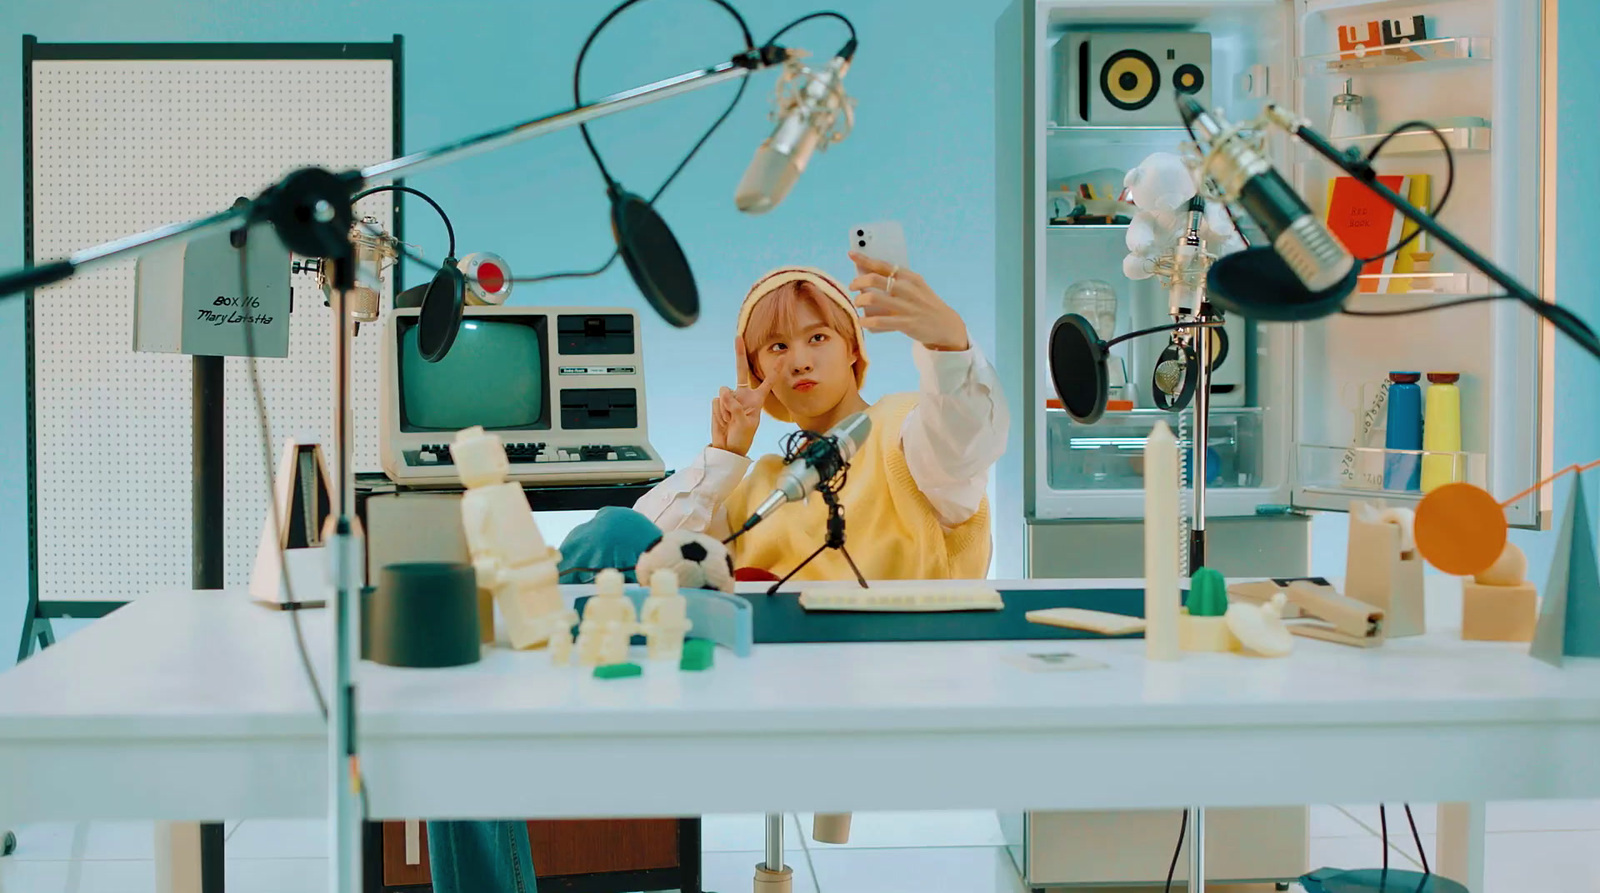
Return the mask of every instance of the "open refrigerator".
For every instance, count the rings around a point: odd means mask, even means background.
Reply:
[[[1112,399],[1131,402],[1084,426],[1053,406],[1047,347],[1052,324],[1069,309],[1068,289],[1086,282],[1107,282],[1116,294],[1114,334],[1170,322],[1167,293],[1156,278],[1132,282],[1122,273],[1128,227],[1118,214],[1117,176],[1154,152],[1177,152],[1186,137],[1172,93],[1183,65],[1199,67],[1209,95],[1198,98],[1236,124],[1254,120],[1268,102],[1294,109],[1328,134],[1336,95],[1360,94],[1366,127],[1345,142],[1366,149],[1397,124],[1419,118],[1439,125],[1455,156],[1455,185],[1438,220],[1548,300],[1554,300],[1554,60],[1545,49],[1555,10],[1553,0],[1118,0],[1017,0],[996,26],[997,364],[1013,408],[1012,449],[996,471],[996,576],[1102,576],[1070,572],[1076,566],[1102,568],[1105,553],[1128,556],[1119,566],[1139,566],[1142,549],[1144,437],[1161,420],[1184,438],[1193,421],[1154,407],[1151,376],[1166,334],[1135,339],[1111,349]],[[1235,539],[1269,544],[1253,557],[1299,548],[1295,562],[1309,563],[1309,510],[1346,511],[1358,499],[1414,506],[1420,490],[1386,488],[1385,467],[1402,456],[1383,449],[1385,383],[1391,370],[1459,372],[1461,448],[1431,458],[1501,498],[1530,487],[1551,465],[1554,332],[1513,300],[1379,320],[1337,316],[1295,325],[1228,319],[1229,355],[1219,367],[1206,454],[1208,532],[1238,523]],[[1368,276],[1347,307],[1397,310],[1487,292],[1488,282],[1441,249],[1426,266]],[[1337,170],[1284,133],[1266,133],[1269,159],[1321,217]],[[1446,183],[1446,158],[1431,135],[1406,134],[1389,142],[1376,164],[1379,174],[1426,175],[1432,203]],[[1130,116],[1105,94],[1146,88],[1142,74],[1116,82],[1118,54],[1145,56],[1159,72],[1160,95]],[[1511,525],[1546,527],[1550,496],[1544,491],[1506,508]],[[1069,859],[1077,833],[1058,828],[1049,844],[1055,864],[1093,864],[1092,853]],[[1034,886],[1097,882],[1071,874],[1036,876],[1025,851],[1018,859]],[[1138,860],[1165,868],[1171,839],[1128,841],[1148,854]],[[1287,575],[1281,563],[1257,570],[1246,560],[1224,574]],[[1014,840],[1038,833],[1042,814],[1019,818]],[[1267,244],[1242,213],[1238,219],[1252,244]],[[1295,536],[1274,539],[1279,523],[1299,519]],[[1274,864],[1245,867],[1251,877],[1277,876]],[[1384,44],[1386,32],[1407,38]]]
[[[1112,348],[1112,398],[1131,401],[1093,425],[1079,425],[1055,407],[1046,356],[1050,327],[1068,308],[1068,288],[1098,279],[1117,293],[1115,334],[1169,322],[1166,293],[1156,278],[1133,282],[1122,274],[1127,227],[1107,202],[1114,187],[1083,190],[1080,180],[1110,181],[1154,152],[1176,152],[1187,137],[1173,105],[1176,70],[1202,71],[1209,96],[1198,97],[1236,124],[1251,121],[1269,102],[1297,110],[1326,134],[1335,99],[1349,85],[1361,98],[1369,131],[1342,141],[1365,149],[1395,125],[1418,118],[1439,124],[1455,155],[1455,184],[1439,220],[1542,295],[1552,299],[1551,191],[1559,187],[1543,135],[1553,132],[1540,0],[1212,0],[1205,2],[1020,0],[997,25],[997,352],[1018,423],[1013,455],[997,479],[998,517],[1031,523],[1142,518],[1142,444],[1152,424],[1161,419],[1181,435],[1189,420],[1154,407],[1150,377],[1166,336],[1138,338]],[[1448,462],[1455,476],[1507,496],[1538,481],[1550,459],[1553,335],[1534,314],[1510,300],[1419,315],[1378,319],[1337,316],[1295,325],[1228,319],[1229,354],[1218,370],[1205,466],[1208,518],[1242,518],[1284,508],[1341,511],[1360,498],[1414,506],[1421,491],[1385,488],[1383,426],[1385,381],[1396,370],[1459,372],[1461,445],[1429,461]],[[1368,274],[1348,307],[1399,310],[1486,291],[1487,281],[1441,249],[1417,272]],[[1320,217],[1337,170],[1285,134],[1266,133],[1270,159]],[[1431,135],[1408,133],[1389,142],[1376,164],[1378,172],[1426,182],[1435,201],[1446,181],[1446,158]],[[1153,59],[1160,93],[1128,124],[1103,99],[1119,88],[1104,77],[1122,53]],[[1550,496],[1541,492],[1507,508],[1513,526],[1543,526]],[[1266,243],[1242,213],[1239,221],[1254,245]],[[1122,66],[1123,86],[1146,88]],[[1406,42],[1381,43],[1390,31],[1406,34]],[[1423,238],[1400,256],[1433,248]],[[1088,214],[1067,215],[1073,197]],[[1022,530],[997,542],[1027,542]],[[1002,572],[1019,558],[1000,554]]]

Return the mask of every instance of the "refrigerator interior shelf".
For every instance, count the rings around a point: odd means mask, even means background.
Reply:
[[[1492,149],[1492,128],[1487,124],[1480,125],[1439,127],[1438,131],[1453,153],[1485,153]],[[1386,143],[1380,156],[1437,154],[1442,151],[1440,142],[1431,131],[1423,129],[1406,130],[1395,136]],[[1389,134],[1384,132],[1329,139],[1333,144],[1341,148],[1355,148],[1365,154]]]
[[[1302,443],[1297,445],[1298,479],[1306,491],[1326,494],[1417,501],[1425,494],[1419,489],[1408,486],[1410,479],[1431,468],[1451,481],[1462,481],[1482,487],[1486,485],[1487,456],[1481,453],[1416,450],[1392,450],[1379,447],[1338,446]]]
[[[1379,305],[1370,301],[1382,297],[1391,298],[1409,295],[1463,295],[1483,293],[1488,289],[1488,280],[1480,274],[1468,272],[1410,272],[1396,273],[1362,274],[1357,278],[1363,283],[1376,283],[1375,291],[1358,291],[1351,296],[1352,301],[1369,300],[1361,304],[1361,309],[1387,309],[1388,305]],[[1391,290],[1391,286],[1399,286]]]
[[[1298,60],[1301,75],[1323,74],[1342,74],[1357,71],[1368,73],[1390,70],[1411,70],[1441,63],[1489,60],[1492,56],[1492,43],[1490,37],[1443,37],[1369,49],[1361,46],[1353,50],[1305,56]]]

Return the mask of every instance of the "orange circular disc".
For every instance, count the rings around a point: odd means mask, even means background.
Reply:
[[[1464,483],[1449,483],[1426,494],[1416,508],[1414,529],[1417,548],[1428,562],[1445,573],[1460,576],[1474,575],[1491,567],[1500,556],[1506,544],[1508,527],[1502,507],[1489,493],[1478,487]]]

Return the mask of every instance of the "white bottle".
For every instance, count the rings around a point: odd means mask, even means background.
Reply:
[[[1352,92],[1353,79],[1346,79],[1343,92],[1334,97],[1328,132],[1331,138],[1336,139],[1359,136],[1369,132],[1363,98]]]

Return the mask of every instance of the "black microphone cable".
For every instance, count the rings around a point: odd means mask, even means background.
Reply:
[[[739,81],[735,94],[723,111],[703,133],[650,197],[647,204],[653,207],[701,149],[731,115],[740,102],[747,88],[749,77],[742,77]],[[506,283],[529,284],[565,279],[597,277],[607,271],[621,254],[615,248],[604,262],[593,268],[532,275],[506,277]],[[581,105],[581,71],[588,51],[599,35],[623,10],[643,0],[627,0],[611,10],[591,32],[582,47],[575,63],[573,76],[575,105]],[[738,24],[748,53],[757,50],[747,23],[739,12],[726,0],[710,0],[728,11]],[[580,124],[579,128],[586,145],[608,186],[614,182],[590,136],[586,124]],[[442,268],[414,254],[403,246],[396,246],[397,253],[434,274]],[[470,281],[475,281],[475,277],[463,276]]]
[[[276,500],[276,486],[270,423],[258,370],[254,332],[254,314],[246,313],[243,322],[243,336],[245,344],[245,362],[262,449],[269,515],[274,530],[281,530],[282,520]],[[324,724],[330,720],[329,706],[320,685],[305,639],[299,615],[301,609],[295,596],[285,550],[279,547],[277,554],[280,576],[301,667]],[[365,774],[357,767],[355,775],[364,823],[371,813]],[[235,249],[239,259],[241,293],[249,295],[248,251],[243,243]],[[358,590],[352,596],[359,599],[361,595]],[[351,721],[355,720],[353,703]],[[335,326],[341,321],[333,320]]]

